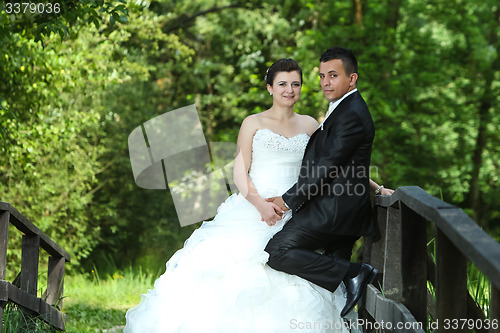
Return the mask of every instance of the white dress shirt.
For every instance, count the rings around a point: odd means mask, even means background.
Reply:
[[[333,112],[338,105],[339,105],[342,100],[351,94],[357,91],[357,88],[356,88],[342,96],[341,98],[334,102],[330,102],[329,104],[329,108],[324,119],[319,126],[323,131],[323,125],[324,123],[327,119]]]

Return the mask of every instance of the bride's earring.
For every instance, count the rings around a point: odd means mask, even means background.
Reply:
[[[272,94],[273,96],[272,92],[269,92],[271,96]]]

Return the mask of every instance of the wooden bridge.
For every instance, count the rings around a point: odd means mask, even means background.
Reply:
[[[57,305],[62,308],[63,282],[65,263],[70,261],[70,255],[61,248],[18,211],[8,203],[0,201],[0,317],[2,317],[7,302],[12,302],[22,307],[29,315],[40,318],[58,330],[65,331],[65,315],[54,306]],[[10,223],[23,233],[22,246],[21,272],[13,283],[5,280],[6,270],[8,235]],[[41,297],[37,297],[39,256],[40,247],[46,251],[49,255],[48,267],[47,288]],[[0,331],[2,331],[2,321],[0,321]]]
[[[485,232],[459,208],[437,199],[418,187],[399,187],[392,196],[375,197],[376,214],[380,232],[378,236],[365,239],[363,250],[363,261],[371,263],[380,273],[376,281],[369,287],[358,312],[359,319],[363,319],[363,327],[357,327],[354,331],[362,329],[366,332],[489,332],[500,332],[500,245]],[[0,318],[7,301],[11,301],[44,320],[58,330],[64,330],[65,315],[55,308],[55,304],[62,305],[64,264],[70,261],[70,256],[8,203],[0,202]],[[478,306],[469,293],[467,287],[467,261],[472,262],[491,282],[489,317]],[[14,283],[5,281],[8,232],[9,222],[23,233],[21,273]],[[50,254],[49,260],[47,290],[41,297],[37,297],[37,280],[40,246]],[[432,237],[436,243],[436,261],[428,255],[427,244]],[[433,286],[435,297],[429,292],[428,284]]]
[[[377,332],[469,332],[500,332],[500,244],[490,237],[471,219],[461,209],[437,199],[417,186],[399,187],[392,196],[382,196],[375,199],[377,221],[380,229],[380,235],[366,239],[363,251],[363,261],[371,263],[380,273],[377,280],[369,286],[358,316],[365,319]],[[491,282],[489,317],[488,319],[467,291],[467,260],[474,264]],[[435,263],[427,250],[428,240],[435,237],[436,247],[436,256]],[[435,301],[428,289],[428,282],[432,285],[435,292]]]

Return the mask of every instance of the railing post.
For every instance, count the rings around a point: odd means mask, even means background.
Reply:
[[[401,210],[402,232],[402,254],[401,263],[402,265],[403,297],[405,305],[419,322],[425,327],[427,323],[427,247],[426,220],[402,203],[400,208]]]
[[[495,324],[496,322],[495,328],[491,327],[489,333],[496,333],[500,332],[500,326],[499,328],[500,322],[500,290],[498,289],[492,284],[491,288],[490,307],[490,321],[496,320]]]
[[[386,226],[388,211],[386,207],[375,205],[375,222],[378,229],[378,233],[371,237],[365,238],[365,246],[368,240],[368,246],[364,249],[363,260],[370,264],[380,272],[372,284],[378,287],[382,282],[380,278],[383,274],[384,267]],[[361,308],[361,311],[357,314],[361,320],[363,318],[373,324],[374,320],[369,312],[365,307],[366,297],[365,295]]]
[[[401,264],[401,223],[399,209],[397,208],[389,207],[388,210],[386,226],[385,245],[385,256],[384,265],[383,284],[382,288],[385,296],[388,298],[398,302],[402,302],[402,287]]]
[[[0,214],[0,280],[5,280],[6,271],[7,251],[8,239],[9,223],[10,213],[7,211],[2,211]]]
[[[2,301],[0,301],[0,332],[4,331],[3,330],[3,315],[4,309],[6,305],[6,302]]]
[[[1,211],[0,214],[0,280],[5,280],[6,270],[7,253],[8,237],[9,224],[10,214],[8,211]],[[0,300],[0,333],[3,328],[3,313],[6,302]]]
[[[65,258],[59,257],[49,256],[48,271],[47,290],[42,298],[46,299],[46,302],[53,306],[58,305],[61,309],[62,307],[63,284],[63,281],[65,269]]]
[[[445,329],[445,319],[451,322],[454,318],[458,320],[467,318],[467,267],[465,258],[463,255],[439,228],[437,230],[437,260],[437,286],[436,291],[437,317],[440,323],[439,332],[467,332],[466,327],[462,330],[458,327],[452,327],[452,325],[448,325],[449,329]]]
[[[60,247],[7,202],[0,201],[0,318],[4,313],[5,306],[11,302],[19,306],[19,310],[29,317],[37,317],[49,324],[55,329],[65,331],[65,314],[49,303],[50,302],[55,305],[59,304],[62,298],[64,267],[66,261],[70,261],[70,255]],[[8,236],[10,224],[24,234],[22,240],[21,273],[11,282],[5,280],[7,257],[7,250]],[[44,293],[49,302],[38,297],[38,278],[40,249],[44,249],[49,255],[49,261],[47,287],[48,291]],[[23,324],[26,331],[34,331],[37,325],[30,321]],[[2,323],[0,319],[0,330],[2,330]]]
[[[36,296],[37,294],[38,267],[39,261],[39,255],[40,237],[36,235],[24,235],[22,239],[22,249],[21,270],[21,274],[20,289],[29,293]]]
[[[379,276],[383,274],[384,265],[385,249],[386,226],[388,210],[386,207],[378,206],[377,205],[376,209],[378,229],[379,229],[380,235],[378,235],[380,239],[372,241],[371,249],[370,264],[379,271]],[[374,281],[374,285],[378,282]]]

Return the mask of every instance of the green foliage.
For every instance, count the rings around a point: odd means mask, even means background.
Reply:
[[[500,78],[498,28],[499,7],[493,0],[451,2],[379,0],[367,2],[337,1],[332,3],[303,0],[233,2],[221,0],[169,1],[69,1],[63,13],[56,17],[42,16],[9,17],[4,10],[0,12],[0,166],[1,200],[10,202],[73,256],[72,265],[88,271],[95,263],[99,269],[109,266],[123,267],[135,262],[158,271],[196,226],[180,228],[169,191],[142,190],[134,184],[126,142],[130,132],[151,118],[189,104],[196,104],[208,142],[235,142],[241,121],[250,114],[266,110],[271,104],[264,80],[265,71],[272,62],[283,57],[292,57],[301,64],[304,74],[304,84],[297,111],[320,120],[328,106],[319,87],[318,58],[322,51],[334,44],[353,48],[359,62],[359,89],[370,107],[377,131],[372,158],[375,180],[393,188],[403,185],[418,185],[429,192],[465,209],[486,229],[494,232],[500,218],[500,209],[494,204],[500,201],[498,113]],[[19,235],[11,232],[10,254],[16,263],[19,259]]]
[[[109,18],[110,23],[121,22],[127,22],[127,17],[126,0],[120,0],[113,1],[105,0],[84,1],[74,0],[67,0],[65,1],[51,1],[45,2],[43,8],[39,6],[35,11],[31,6],[4,7],[1,13],[0,21],[2,28],[0,36],[6,36],[12,34],[19,34],[36,42],[40,41],[43,42],[45,38],[53,34],[58,34],[61,38],[70,33],[71,26],[88,23],[92,23],[98,28],[102,17]]]

